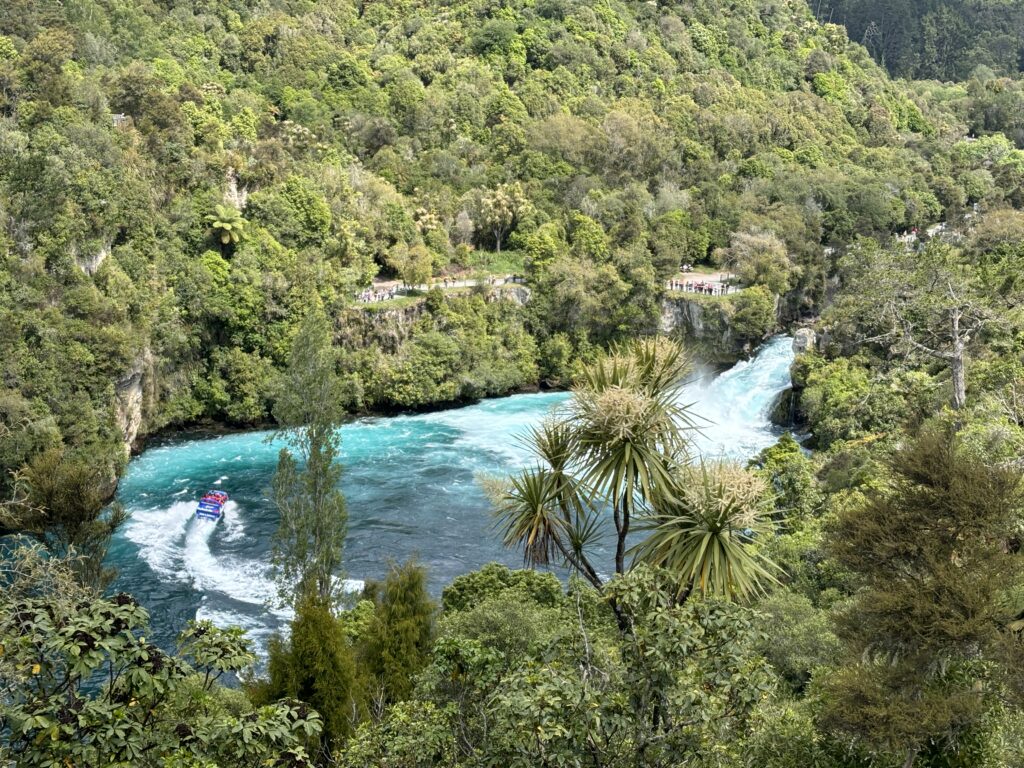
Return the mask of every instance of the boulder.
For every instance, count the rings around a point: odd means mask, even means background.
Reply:
[[[793,344],[793,351],[797,354],[801,354],[809,351],[815,348],[817,341],[817,335],[813,329],[809,328],[801,328],[794,333]]]

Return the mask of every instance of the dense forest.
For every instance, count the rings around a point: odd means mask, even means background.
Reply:
[[[910,78],[964,81],[979,67],[1004,76],[1017,76],[1024,70],[1024,43],[1020,34],[1024,27],[1024,4],[1018,1],[984,0],[965,2],[958,0],[908,0],[904,2],[850,2],[816,2],[814,7],[819,19],[845,25],[852,40],[863,45],[896,76]]]
[[[742,766],[1015,766],[1024,761],[1024,554],[1024,97],[1020,3],[817,4],[797,0],[656,2],[557,0],[7,0],[0,12],[0,524],[5,535],[0,577],[0,758],[20,765],[145,766]],[[147,643],[149,613],[128,594],[111,594],[105,547],[125,514],[110,498],[133,444],[156,432],[193,425],[274,426],[288,439],[270,492],[282,516],[272,567],[295,620],[259,666],[244,632],[191,621],[174,649]],[[524,555],[524,571],[493,565],[461,577],[432,599],[421,566],[406,562],[354,599],[339,594],[347,511],[337,485],[345,455],[336,428],[350,413],[438,407],[543,386],[572,388],[572,405],[527,437],[536,465],[508,478],[484,478],[503,542]],[[693,364],[684,343],[657,334],[666,302],[691,300],[668,287],[684,265],[729,271],[743,290],[699,299],[726,324],[741,354],[777,330],[800,328],[805,343],[794,365],[790,434],[743,466],[693,456],[677,385]],[[421,287],[370,305],[357,299],[377,278]],[[556,563],[572,575],[567,584],[542,569]]]

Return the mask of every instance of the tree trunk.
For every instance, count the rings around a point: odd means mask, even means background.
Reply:
[[[625,573],[625,561],[626,541],[629,530],[629,514],[628,503],[624,502],[620,511],[616,504],[614,519],[616,526],[617,539],[615,559],[615,566],[617,575]]]
[[[952,311],[951,322],[952,350],[950,356],[951,374],[953,390],[952,405],[955,410],[962,410],[966,404],[965,361],[965,346],[964,335],[961,331],[960,324],[961,314],[959,309]]]
[[[962,410],[966,405],[966,392],[964,351],[962,343],[955,343],[953,354],[950,360],[953,391],[952,398],[952,405],[955,410]]]
[[[908,752],[903,764],[902,768],[912,768],[916,759],[916,756],[918,752],[917,748],[910,748]]]

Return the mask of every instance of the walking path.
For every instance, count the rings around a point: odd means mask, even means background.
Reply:
[[[744,289],[740,286],[733,285],[729,282],[733,277],[730,273],[720,272],[709,273],[695,272],[680,273],[666,282],[666,290],[718,296],[733,294]]]
[[[509,274],[504,276],[491,276],[482,279],[468,278],[449,278],[433,279],[430,283],[408,286],[397,280],[387,280],[375,279],[370,287],[360,292],[356,297],[358,302],[367,303],[373,303],[393,299],[398,296],[407,295],[413,290],[423,292],[435,287],[441,288],[445,291],[460,288],[469,288],[481,285],[498,286],[510,284],[521,284],[526,281],[522,276]]]
[[[519,275],[507,274],[503,276],[494,275],[484,278],[448,278],[432,279],[430,283],[408,286],[397,280],[374,279],[371,286],[357,294],[356,299],[361,303],[374,303],[391,300],[401,296],[406,296],[412,291],[424,292],[436,287],[446,291],[463,288],[471,288],[479,285],[498,286],[524,283],[526,279]],[[718,296],[730,295],[744,289],[740,286],[732,285],[729,281],[735,277],[727,272],[681,272],[666,282],[665,286],[667,290]]]

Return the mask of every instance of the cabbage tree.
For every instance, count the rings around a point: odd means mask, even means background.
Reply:
[[[638,527],[649,535],[633,549],[637,559],[665,569],[677,579],[679,597],[695,592],[703,596],[714,596],[734,600],[750,600],[776,581],[777,566],[761,553],[755,542],[772,530],[766,485],[758,476],[732,463],[719,461],[702,463],[683,469],[676,479],[674,493],[653,512],[643,517]]]
[[[529,435],[526,441],[538,459],[535,465],[512,478],[497,499],[496,510],[506,545],[522,548],[527,565],[544,565],[559,559],[600,589],[604,581],[594,563],[593,546],[604,531],[610,513],[614,529],[615,552],[613,566],[605,571],[620,574],[626,571],[627,538],[637,509],[648,512],[671,497],[673,479],[687,456],[686,430],[693,427],[693,417],[679,399],[679,390],[690,363],[679,344],[663,339],[641,339],[610,352],[585,370],[565,411]]]

